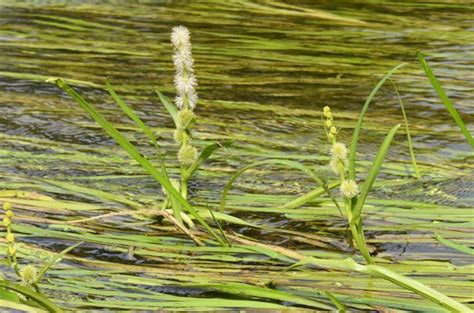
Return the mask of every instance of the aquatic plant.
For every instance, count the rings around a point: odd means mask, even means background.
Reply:
[[[0,292],[2,293],[0,299],[7,299],[10,303],[11,308],[23,310],[24,306],[34,304],[51,312],[62,312],[62,309],[46,298],[40,291],[39,284],[49,268],[61,260],[63,256],[83,243],[82,241],[65,249],[47,262],[40,270],[33,264],[19,265],[19,259],[17,256],[17,252],[14,233],[13,234],[12,222],[14,215],[10,202],[3,202],[4,216],[3,223],[6,230],[6,238],[7,244],[6,255],[7,263],[14,271],[22,284],[11,282],[0,276]],[[22,297],[17,296],[22,294]]]
[[[158,156],[160,163],[159,169],[139,153],[138,149],[109,122],[95,107],[90,104],[75,91],[64,80],[57,78],[48,78],[47,82],[54,83],[66,92],[103,127],[112,138],[126,151],[153,177],[158,181],[166,192],[166,198],[160,209],[165,209],[171,204],[175,221],[180,225],[175,225],[189,236],[192,232],[183,225],[182,220],[186,220],[191,227],[195,226],[182,211],[182,207],[210,232],[220,245],[228,244],[207,223],[188,201],[187,196],[188,192],[187,187],[189,180],[196,171],[218,148],[228,146],[232,142],[213,143],[204,148],[198,157],[196,148],[191,145],[191,127],[195,120],[194,110],[197,100],[195,89],[197,82],[194,74],[189,31],[182,25],[173,30],[171,38],[175,51],[173,59],[176,69],[175,84],[177,92],[175,99],[176,106],[172,105],[168,98],[158,91],[156,92],[162,104],[166,108],[176,125],[176,129],[174,137],[180,147],[176,157],[181,165],[181,178],[178,186],[177,182],[173,185],[161,156],[157,140],[153,133],[138,116],[116,93],[111,84],[107,81],[107,88],[112,97],[126,114],[138,125],[149,138],[157,149]],[[195,236],[190,236],[198,244],[204,244]]]
[[[330,108],[326,106],[323,111],[326,134],[331,146],[329,164],[333,172],[338,175],[338,182],[327,183],[313,170],[299,162],[281,159],[264,160],[247,165],[232,176],[224,189],[220,205],[221,211],[205,215],[195,209],[187,199],[187,184],[190,177],[209,156],[222,145],[210,144],[197,158],[197,151],[191,144],[191,127],[196,119],[193,110],[198,99],[194,88],[197,84],[194,76],[189,31],[182,26],[173,30],[172,41],[175,51],[174,61],[176,68],[175,84],[177,91],[174,105],[161,93],[157,92],[162,103],[172,117],[176,127],[173,137],[179,146],[177,158],[181,167],[181,178],[179,182],[169,178],[166,167],[159,156],[160,166],[156,167],[139,153],[137,148],[130,143],[118,130],[64,81],[56,78],[48,81],[55,83],[67,93],[102,126],[113,139],[162,185],[166,198],[162,206],[162,212],[171,204],[176,226],[183,231],[182,208],[200,223],[217,242],[222,246],[240,243],[247,249],[290,262],[290,268],[306,265],[313,265],[327,269],[361,273],[384,279],[410,291],[414,292],[447,309],[458,311],[467,310],[466,306],[436,291],[421,283],[375,263],[367,247],[362,226],[362,214],[368,194],[372,188],[393,139],[400,125],[395,125],[387,134],[368,170],[365,180],[359,189],[355,171],[357,146],[365,114],[371,101],[378,90],[391,75],[404,64],[397,66],[384,76],[369,95],[360,115],[352,136],[352,141],[349,149],[342,143],[337,141],[338,129]],[[246,225],[255,226],[223,213],[226,208],[226,198],[235,180],[248,170],[264,165],[277,165],[296,169],[308,175],[318,184],[318,188],[285,204],[282,208],[289,209],[300,206],[323,194],[327,195],[338,209],[340,204],[332,190],[339,187],[352,237],[368,265],[359,264],[350,257],[344,260],[312,257],[290,250],[249,240],[223,230],[218,223],[220,235],[208,225],[203,217],[236,222]],[[217,285],[200,283],[195,286],[250,296],[263,295],[270,299],[282,298],[282,293],[275,293],[269,288],[260,288],[249,290],[247,285]],[[107,88],[114,99],[122,109],[143,131],[151,140],[158,150],[159,146],[154,134],[119,97],[108,82]],[[308,302],[302,299],[284,295],[296,303],[327,309],[327,304],[318,302]],[[326,292],[328,299],[339,308],[345,306],[334,294]],[[203,245],[202,241],[194,235],[193,231],[184,228],[184,232],[199,245]]]

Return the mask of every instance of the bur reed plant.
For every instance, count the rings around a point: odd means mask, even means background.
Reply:
[[[6,232],[5,238],[7,243],[6,252],[6,258],[7,264],[15,273],[20,282],[19,284],[8,280],[0,275],[0,293],[2,293],[2,298],[8,300],[14,308],[22,309],[21,305],[28,305],[46,310],[50,312],[62,312],[62,309],[56,305],[44,296],[41,291],[39,285],[44,276],[51,267],[62,259],[66,254],[82,244],[82,241],[67,248],[46,262],[40,269],[31,263],[21,266],[19,258],[17,255],[17,244],[13,229],[14,212],[11,203],[5,201],[3,204],[4,215],[3,222]],[[20,305],[17,307],[14,305]]]
[[[308,176],[319,186],[310,192],[286,204],[284,208],[289,209],[303,205],[319,196],[326,194],[340,210],[338,198],[333,191],[338,187],[353,240],[367,264],[360,264],[349,258],[344,260],[309,257],[295,251],[250,240],[231,234],[227,234],[220,228],[220,234],[210,226],[188,200],[188,181],[206,159],[217,149],[230,143],[221,144],[215,143],[208,145],[199,155],[192,142],[192,128],[196,120],[194,110],[198,99],[196,91],[197,81],[194,73],[189,30],[181,25],[173,29],[171,39],[174,50],[175,79],[176,95],[174,104],[159,91],[155,92],[175,123],[174,140],[178,146],[177,158],[180,168],[180,179],[171,179],[160,153],[160,148],[154,133],[116,93],[110,83],[107,82],[107,89],[113,98],[122,109],[141,129],[149,138],[157,150],[159,166],[157,166],[141,155],[136,147],[123,135],[93,106],[82,97],[63,80],[58,78],[48,79],[66,92],[134,159],[154,178],[160,183],[166,196],[160,210],[165,210],[170,206],[180,228],[184,227],[183,218],[188,214],[200,223],[216,241],[215,243],[225,246],[231,244],[230,239],[266,255],[282,255],[295,261],[290,267],[310,264],[326,269],[361,273],[384,279],[413,292],[451,311],[462,312],[471,311],[466,306],[439,292],[417,281],[375,264],[368,250],[362,224],[362,214],[365,203],[400,124],[394,125],[387,134],[374,158],[363,183],[358,183],[356,176],[356,156],[359,139],[365,115],[372,100],[379,89],[403,64],[396,66],[383,77],[368,96],[357,121],[349,148],[338,140],[338,128],[331,110],[328,106],[323,108],[324,125],[330,146],[330,168],[338,177],[336,181],[327,183],[312,168],[295,161],[280,159],[272,159],[255,162],[244,167],[234,174],[224,188],[220,204],[221,218],[226,206],[226,198],[235,180],[248,170],[261,166],[282,166],[299,170]],[[331,294],[326,295],[339,309],[345,307]],[[413,152],[412,158],[415,176],[420,177]],[[411,139],[407,133],[410,151],[413,151]],[[409,126],[400,100],[406,127]],[[192,237],[197,244],[204,244]]]
[[[189,226],[194,228],[194,224],[187,214],[189,214],[207,230],[210,235],[214,237],[218,244],[224,245],[228,244],[224,237],[208,224],[196,209],[188,202],[188,182],[201,165],[219,148],[228,146],[232,142],[212,143],[205,147],[199,155],[196,148],[192,144],[192,138],[191,129],[196,120],[194,112],[198,99],[196,91],[197,81],[194,73],[190,34],[189,30],[183,26],[178,26],[172,29],[171,40],[174,51],[173,61],[176,73],[174,80],[176,90],[175,105],[159,91],[155,91],[162,104],[169,113],[175,124],[174,139],[178,145],[177,160],[180,165],[180,179],[171,178],[165,165],[157,139],[154,133],[124,101],[116,92],[110,82],[106,81],[106,88],[114,100],[129,118],[133,120],[136,124],[150,140],[156,149],[156,153],[158,157],[158,165],[154,164],[141,154],[138,149],[103,116],[93,105],[88,102],[62,79],[58,78],[49,78],[46,82],[55,84],[73,98],[117,143],[155,179],[161,184],[165,198],[160,209],[165,210],[171,205],[174,218],[171,222],[178,223],[177,228],[181,229],[186,234],[192,234],[183,223],[183,219]],[[204,244],[194,236],[190,236],[199,246]]]

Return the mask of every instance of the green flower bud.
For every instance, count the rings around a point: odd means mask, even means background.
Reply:
[[[330,111],[326,111],[328,112],[323,112],[324,117],[326,117],[328,119],[332,119],[333,117],[332,112]]]
[[[7,217],[6,216],[3,220],[3,224],[5,227],[9,227],[11,223],[11,219]]]
[[[194,147],[190,145],[185,145],[180,148],[180,149],[178,153],[178,159],[182,165],[191,165],[197,158],[197,149]]]
[[[7,202],[4,202],[3,205],[3,209],[7,211],[10,210],[11,210],[12,206],[11,207],[11,203]]]
[[[9,245],[8,248],[8,253],[10,256],[14,256],[16,254],[16,250],[15,246],[11,245]]]
[[[326,128],[329,128],[333,125],[332,120],[326,120],[325,124]]]
[[[15,235],[14,237],[13,233],[8,233],[6,237],[7,242],[12,243],[15,241]]]
[[[179,111],[177,119],[177,128],[180,129],[187,129],[195,119],[195,115],[192,110],[191,110],[187,108],[182,109],[184,110]]]
[[[185,136],[187,136],[186,132],[182,129],[179,128],[175,130],[173,135],[174,139],[174,141],[178,144],[182,144],[185,138]]]
[[[13,211],[9,210],[8,209],[5,213],[6,217],[10,218],[11,219],[14,215]]]

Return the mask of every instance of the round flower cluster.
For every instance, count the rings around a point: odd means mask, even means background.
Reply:
[[[354,180],[344,180],[341,182],[340,189],[340,190],[343,196],[347,198],[353,198],[358,195],[359,191],[357,184]]]

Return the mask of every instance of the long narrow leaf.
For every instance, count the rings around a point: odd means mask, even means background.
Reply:
[[[393,127],[387,135],[377,153],[363,185],[361,191],[354,209],[351,223],[359,221],[361,214],[362,209],[364,205],[368,194],[371,189],[374,182],[379,172],[394,136],[397,130],[402,125],[398,124]]]
[[[205,148],[203,150],[196,161],[188,168],[183,177],[183,180],[188,180],[193,174],[201,165],[204,162],[218,149],[230,146],[233,142],[234,141],[225,141],[227,142],[219,143],[214,143],[209,145]]]
[[[388,78],[400,68],[407,64],[403,63],[398,65],[388,72],[379,82],[374,88],[369,95],[365,103],[359,116],[358,121],[354,130],[350,148],[349,155],[349,179],[355,179],[355,169],[356,153],[358,141],[363,121],[367,110],[369,105],[377,92],[382,86]]]
[[[435,236],[436,238],[440,243],[449,247],[468,254],[474,256],[474,249],[471,248],[454,242],[446,239],[441,236],[442,235],[436,234]]]
[[[19,293],[31,299],[42,307],[50,312],[57,313],[63,312],[63,310],[55,304],[45,297],[29,288],[22,286],[21,285],[4,280],[0,280],[0,287],[14,291]]]
[[[111,96],[120,107],[127,115],[130,118],[136,123],[149,138],[152,142],[154,146],[158,149],[158,145],[157,140],[153,133],[146,125],[137,115],[121,98],[115,91],[110,83],[107,81],[106,83],[106,87]]]
[[[69,247],[65,249],[57,255],[43,267],[39,273],[37,278],[36,283],[39,283],[50,267],[61,260],[64,256],[66,254],[74,249],[83,243],[84,242],[80,242],[76,244]]]
[[[90,114],[93,119],[133,158],[154,178],[185,208],[199,221],[220,244],[225,245],[225,243],[209,225],[205,221],[191,205],[181,195],[172,185],[170,181],[151,164],[148,160],[141,156],[138,150],[109,122],[90,104],[85,100],[75,91],[61,79],[55,79],[55,83],[75,100],[86,112]]]
[[[401,107],[403,117],[405,126],[405,130],[407,135],[407,139],[409,148],[410,155],[412,160],[413,169],[415,173],[416,178],[421,178],[421,176],[418,168],[414,151],[413,144],[411,137],[408,121],[403,103],[397,88],[394,82],[392,81],[391,81],[394,88],[396,92],[399,103]]]
[[[429,79],[432,85],[448,111],[454,120],[461,130],[461,131],[470,145],[474,150],[474,140],[471,134],[465,125],[458,112],[455,108],[453,104],[444,91],[442,87],[434,75],[431,69],[425,59],[423,54],[418,51],[417,56],[421,65]]]
[[[340,210],[339,206],[336,200],[332,195],[329,189],[326,185],[312,170],[300,163],[295,161],[286,160],[278,159],[270,159],[267,160],[255,162],[244,167],[234,174],[228,182],[225,187],[223,193],[221,197],[220,208],[220,212],[224,211],[228,192],[229,192],[233,185],[234,181],[246,171],[253,168],[263,165],[267,165],[272,164],[277,165],[281,165],[296,169],[301,171],[309,176],[318,184],[322,187],[338,208]]]
[[[161,93],[158,91],[156,91],[157,94],[161,102],[168,112],[172,118],[175,124],[176,125],[177,125],[178,111],[175,105],[172,104],[167,97],[166,97]]]

